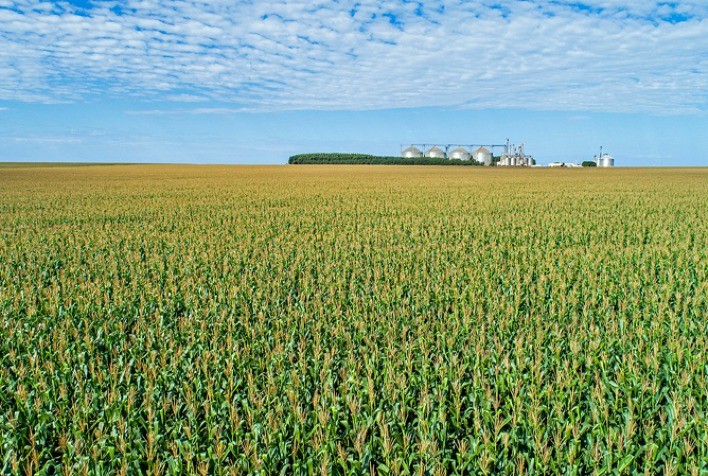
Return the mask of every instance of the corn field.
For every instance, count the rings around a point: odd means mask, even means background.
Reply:
[[[288,475],[639,474],[707,474],[708,462],[708,169],[512,170],[474,168],[358,166],[162,166],[12,167],[0,167],[0,448],[1,474],[216,474]]]

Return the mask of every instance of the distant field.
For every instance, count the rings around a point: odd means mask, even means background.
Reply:
[[[68,167],[82,167],[95,166],[116,165],[120,164],[106,163],[101,163],[79,162],[74,163],[64,162],[0,162],[0,169],[9,168],[45,168]]]
[[[3,474],[585,474],[706,474],[708,463],[708,169],[528,170],[400,166],[208,166],[16,167],[0,164],[0,449]]]

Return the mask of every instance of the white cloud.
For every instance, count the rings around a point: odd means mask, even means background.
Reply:
[[[545,0],[494,3],[439,0],[420,2],[358,0],[274,0],[206,3],[193,0],[154,0],[100,1],[87,11],[66,3],[56,4],[21,0],[0,3],[0,99],[33,102],[76,101],[100,96],[141,98],[179,102],[214,101],[243,104],[255,110],[310,109],[368,109],[429,106],[661,112],[666,114],[708,110],[708,3],[697,0],[675,2],[588,0],[582,3]]]

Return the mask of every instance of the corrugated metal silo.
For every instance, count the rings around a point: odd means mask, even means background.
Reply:
[[[484,147],[480,147],[472,153],[472,157],[478,162],[482,163],[486,166],[492,165],[492,152]]]
[[[452,159],[465,160],[465,161],[470,159],[470,154],[467,150],[462,147],[458,147],[453,150],[453,151],[449,153],[449,158]]]
[[[432,147],[426,151],[425,156],[429,158],[445,158],[446,156],[444,151],[438,147],[434,146]]]
[[[415,146],[411,146],[402,151],[402,157],[407,158],[422,158],[423,156],[423,152]]]

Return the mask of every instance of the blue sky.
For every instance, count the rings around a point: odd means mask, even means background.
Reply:
[[[168,0],[77,0],[56,2],[0,0],[0,160],[228,163],[284,163],[290,155],[303,152],[346,151],[393,155],[406,143],[501,143],[508,137],[542,162],[590,160],[602,144],[622,165],[708,165],[708,2],[701,0],[671,2],[590,0],[575,3],[556,0],[469,1],[353,0],[224,1]]]

